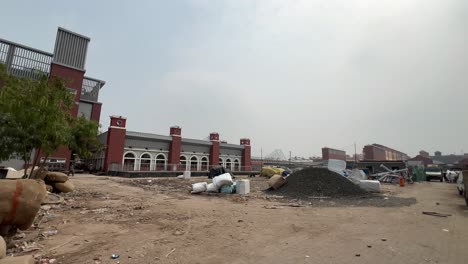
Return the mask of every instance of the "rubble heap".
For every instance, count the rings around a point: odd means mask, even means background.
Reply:
[[[285,185],[277,191],[278,194],[294,198],[304,199],[316,197],[339,197],[362,196],[368,195],[368,193],[344,177],[325,168],[314,168],[310,167],[293,173],[288,177]]]

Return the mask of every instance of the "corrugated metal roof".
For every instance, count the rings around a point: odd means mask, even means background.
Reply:
[[[171,136],[167,136],[155,134],[138,132],[130,131],[126,131],[126,136],[129,137],[145,138],[149,139],[153,139],[171,141],[172,139],[172,137]]]

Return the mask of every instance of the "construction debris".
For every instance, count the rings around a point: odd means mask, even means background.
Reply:
[[[0,260],[0,264],[34,264],[35,262],[33,256],[27,255],[26,256],[8,257],[1,259]]]
[[[288,176],[286,184],[280,189],[277,192],[282,195],[295,198],[306,199],[310,196],[320,197],[324,196],[331,197],[362,196],[368,194],[368,193],[344,177],[337,173],[331,171],[326,168],[314,168],[310,167],[294,173]]]
[[[452,215],[450,214],[445,214],[434,212],[422,212],[422,214],[434,216],[439,217],[447,217]]]

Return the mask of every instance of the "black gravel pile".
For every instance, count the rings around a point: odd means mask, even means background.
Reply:
[[[340,197],[363,196],[368,195],[368,193],[344,177],[325,168],[313,168],[311,167],[295,172],[288,177],[286,184],[277,191],[278,195],[282,195],[295,198],[304,199],[318,197]]]

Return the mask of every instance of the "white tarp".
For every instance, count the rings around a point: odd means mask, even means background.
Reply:
[[[196,183],[192,184],[192,189],[191,193],[198,193],[205,192],[207,189],[207,183],[205,182],[199,182],[201,183]]]
[[[344,175],[344,172],[346,168],[346,162],[342,160],[330,159],[325,161],[324,160],[324,165],[331,171],[335,172],[341,175]]]
[[[376,180],[361,180],[358,182],[358,186],[365,190],[369,192],[380,192],[380,182]]]
[[[232,177],[230,173],[225,173],[223,174],[222,174],[213,178],[213,182],[219,190],[223,185],[232,185],[233,183]]]
[[[354,170],[350,171],[348,178],[353,181],[367,180],[367,176],[364,172],[364,171],[357,169],[352,169]]]

